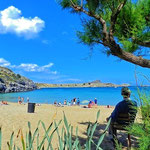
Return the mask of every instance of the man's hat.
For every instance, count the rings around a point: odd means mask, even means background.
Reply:
[[[121,91],[121,95],[125,96],[124,95],[126,96],[130,94],[131,92],[129,88],[127,87],[123,87]]]

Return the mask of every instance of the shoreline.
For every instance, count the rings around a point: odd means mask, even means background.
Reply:
[[[54,104],[50,103],[43,103],[29,102],[30,103],[41,104],[39,106],[43,105],[54,106],[59,108],[60,107],[79,107],[83,108],[83,107],[88,105],[89,104],[84,104],[76,105],[78,104],[74,105],[66,105],[62,104],[62,106],[58,106]],[[27,102],[20,104],[18,104],[18,102],[7,101],[8,103],[8,105],[14,104],[17,105],[28,105],[28,103]],[[102,107],[108,108],[107,106],[109,106],[107,105],[96,105],[91,108]],[[115,105],[109,105],[110,106],[109,108],[115,108]],[[6,104],[0,104],[0,106],[4,105]]]

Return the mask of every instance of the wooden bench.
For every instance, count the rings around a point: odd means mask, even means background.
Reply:
[[[111,123],[111,126],[113,134],[113,138],[117,139],[117,130],[125,130],[126,131],[127,130],[126,127],[129,126],[134,122],[136,114],[132,115],[128,113],[126,114],[119,114],[116,122]],[[131,147],[131,136],[128,132],[128,146]]]

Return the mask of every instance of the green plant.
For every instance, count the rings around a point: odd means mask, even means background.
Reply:
[[[63,118],[64,125],[65,126],[61,128],[61,135],[58,128],[62,121],[61,119],[57,124],[55,121],[51,123],[47,129],[46,128],[44,122],[40,121],[39,121],[37,126],[32,135],[31,129],[31,125],[29,121],[28,123],[28,127],[29,131],[26,134],[26,138],[24,138],[22,130],[20,129],[17,136],[18,137],[20,136],[22,148],[22,150],[34,150],[32,149],[42,150],[46,149],[47,150],[53,150],[53,147],[51,142],[53,138],[54,133],[57,132],[58,137],[59,141],[58,149],[61,150],[66,150],[64,149],[73,150],[80,150],[82,149],[87,150],[91,150],[92,146],[92,143],[96,148],[96,150],[102,150],[102,148],[100,146],[104,138],[110,124],[111,119],[109,120],[107,125],[104,131],[100,137],[99,138],[98,143],[95,143],[93,140],[93,135],[97,126],[98,122],[98,119],[100,115],[100,111],[98,111],[96,119],[96,122],[93,124],[89,123],[88,127],[87,128],[87,137],[86,142],[82,147],[78,136],[78,126],[76,129],[76,134],[74,139],[73,132],[73,125],[72,127],[70,123],[69,125],[66,117],[64,113],[64,120]],[[21,150],[21,148],[15,145],[14,142],[14,132],[12,132],[9,143],[8,141],[7,143],[8,147],[9,150]],[[39,139],[39,127],[41,124],[45,134],[41,141]],[[0,150],[1,150],[1,143],[2,137],[1,126],[0,128]],[[46,147],[44,144],[46,139],[48,141],[48,145]],[[54,123],[54,128],[52,128],[52,127]],[[54,118],[56,114],[55,114],[53,118]]]
[[[146,95],[147,94],[141,92],[139,88],[138,89],[138,93],[140,101],[139,111],[141,115],[141,122],[139,123],[134,123],[130,128],[129,126],[128,131],[131,135],[132,134],[137,137],[138,143],[138,149],[141,150],[149,150],[150,148],[150,97]]]
[[[96,148],[96,150],[101,150],[102,148],[100,146],[106,134],[106,130],[107,131],[110,124],[111,119],[109,120],[107,125],[104,131],[100,137],[99,138],[98,143],[95,143],[93,140],[93,135],[96,129],[98,123],[98,119],[100,114],[100,111],[98,111],[96,119],[96,122],[93,124],[89,123],[88,127],[87,128],[87,134],[86,143],[82,146],[80,143],[80,141],[78,137],[78,126],[76,129],[76,136],[74,140],[73,137],[73,128],[70,123],[69,125],[66,117],[64,113],[64,121],[65,127],[63,127],[61,131],[61,136],[58,130],[57,128],[57,133],[59,141],[59,150],[69,149],[70,150],[74,150],[72,149],[79,150],[83,149],[86,150],[91,150],[92,146],[92,143]],[[55,126],[57,125],[55,122]]]
[[[116,150],[122,150],[122,144],[117,141],[119,140],[115,140],[115,146]]]

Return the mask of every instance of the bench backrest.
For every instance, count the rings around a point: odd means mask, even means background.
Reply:
[[[116,123],[114,123],[113,127],[114,125],[114,128],[121,130],[126,130],[126,126],[128,126],[132,124],[134,122],[136,114],[129,114],[131,113],[124,114],[120,113],[118,116]]]

